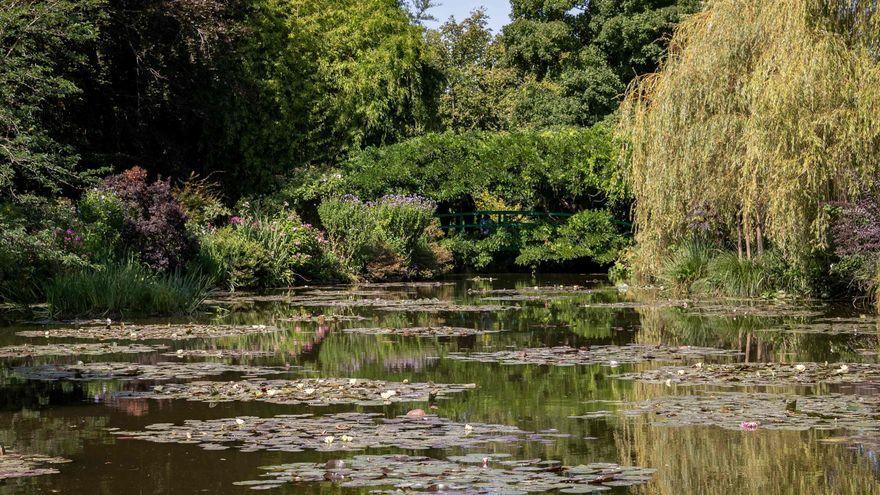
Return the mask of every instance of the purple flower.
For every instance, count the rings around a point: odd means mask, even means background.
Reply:
[[[758,422],[745,421],[741,422],[740,426],[742,430],[747,431],[754,431],[758,429]]]
[[[243,220],[241,217],[237,216],[233,216],[229,219],[229,223],[232,225],[239,225],[243,224]]]

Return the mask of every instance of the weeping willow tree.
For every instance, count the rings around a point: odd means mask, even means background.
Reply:
[[[824,246],[824,206],[828,201],[852,198],[874,182],[880,169],[880,14],[877,0],[709,0],[703,11],[682,22],[671,40],[668,57],[659,72],[633,81],[622,105],[620,130],[626,142],[629,172],[636,201],[634,212],[639,249],[635,265],[642,275],[656,274],[663,255],[690,235],[695,211],[710,212],[722,242],[739,248],[741,256],[758,256],[770,243],[794,263]]]

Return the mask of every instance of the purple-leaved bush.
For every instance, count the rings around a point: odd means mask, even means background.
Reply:
[[[835,249],[835,254],[842,257],[855,255],[874,254],[880,252],[880,199],[876,195],[866,194],[860,200],[853,202],[839,202],[829,204],[839,211],[831,227],[831,234]]]
[[[141,260],[150,267],[162,271],[177,269],[196,252],[196,244],[194,239],[187,231],[185,226],[187,218],[181,206],[173,195],[170,180],[159,179],[152,183],[148,183],[146,171],[137,166],[117,175],[107,178],[104,183],[104,188],[113,193],[122,200],[126,207],[123,230],[123,241],[125,245],[139,252]]]

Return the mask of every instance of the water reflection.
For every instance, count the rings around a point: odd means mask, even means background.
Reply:
[[[213,323],[278,326],[282,332],[204,340],[164,342],[171,353],[90,356],[83,361],[133,361],[145,363],[203,359],[175,357],[175,349],[228,349],[268,351],[272,355],[234,358],[204,357],[208,361],[262,365],[293,365],[291,376],[349,377],[418,382],[475,383],[479,389],[439,400],[431,410],[425,403],[395,404],[378,408],[335,406],[320,409],[255,402],[210,404],[200,402],[118,399],[114,392],[151,388],[150,382],[24,382],[11,371],[14,366],[77,362],[77,358],[48,357],[4,360],[0,380],[0,444],[73,459],[61,474],[0,484],[0,493],[198,493],[243,493],[233,482],[258,478],[261,465],[333,459],[331,454],[266,452],[206,451],[190,445],[152,444],[115,438],[106,429],[140,430],[149,424],[241,416],[362,411],[383,413],[390,417],[418,407],[457,421],[513,425],[532,431],[557,430],[566,435],[549,444],[531,442],[497,445],[484,449],[529,458],[557,459],[571,465],[602,461],[658,468],[651,484],[610,493],[721,494],[880,493],[877,444],[828,442],[840,432],[730,431],[712,427],[664,427],[653,425],[648,416],[574,419],[664,395],[691,391],[610,378],[610,374],[659,366],[650,362],[612,368],[597,365],[568,367],[514,366],[443,359],[449,352],[490,351],[524,347],[647,344],[690,345],[740,350],[745,362],[802,361],[877,362],[880,344],[874,320],[836,308],[769,307],[761,302],[735,302],[736,313],[713,301],[662,304],[647,294],[622,293],[589,275],[533,277],[517,275],[435,284],[305,288],[258,297],[226,298],[198,319]],[[448,300],[460,305],[516,304],[519,310],[493,312],[392,312],[369,307],[301,307],[295,300],[305,298]],[[422,338],[347,334],[343,327],[467,326],[501,332],[460,338]],[[365,493],[369,490],[342,490],[327,484],[285,485],[274,493]],[[876,387],[858,385],[849,387],[789,388],[785,392],[875,394]],[[803,330],[823,318],[860,328],[828,335]],[[14,335],[30,325],[0,328],[0,345],[47,342]],[[432,451],[421,454],[441,458],[457,452]]]

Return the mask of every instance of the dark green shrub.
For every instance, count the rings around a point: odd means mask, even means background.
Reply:
[[[534,266],[550,262],[559,262],[580,259],[590,259],[602,265],[613,263],[620,255],[621,250],[630,245],[630,238],[622,233],[622,229],[611,213],[605,210],[587,210],[574,215],[560,226],[546,224],[524,231],[522,248],[516,260],[517,265]]]

